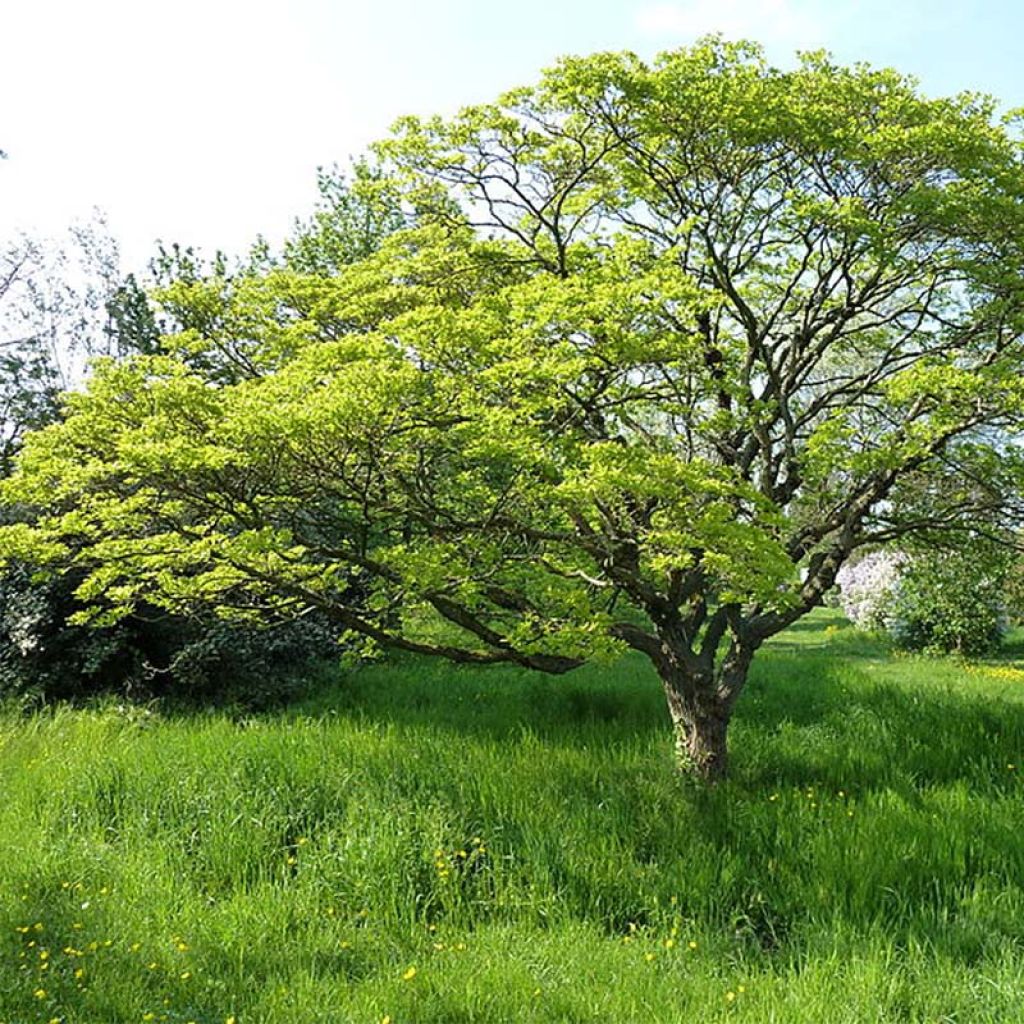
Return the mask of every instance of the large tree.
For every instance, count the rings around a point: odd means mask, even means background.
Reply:
[[[725,773],[727,725],[758,646],[819,604],[851,552],[915,533],[992,528],[1017,477],[1013,440],[1022,413],[1024,171],[1018,139],[985,98],[928,99],[896,71],[838,67],[821,54],[804,57],[795,71],[769,68],[756,47],[710,40],[647,65],[629,54],[564,60],[539,82],[447,120],[405,120],[378,150],[390,189],[401,188],[412,226],[351,267],[284,266],[249,275],[227,291],[182,280],[165,298],[202,314],[159,355],[99,366],[86,392],[69,396],[63,422],[32,437],[5,497],[46,510],[35,525],[10,526],[0,536],[5,550],[89,570],[81,592],[103,622],[144,599],[168,605],[216,604],[228,613],[240,592],[282,614],[315,606],[367,641],[474,663],[511,662],[557,675],[628,646],[648,655],[662,681],[683,762],[705,779]],[[236,361],[231,378],[203,376],[202,352],[229,350]]]

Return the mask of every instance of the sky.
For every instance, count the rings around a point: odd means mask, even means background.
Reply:
[[[19,229],[53,235],[99,208],[119,243],[126,270],[142,268],[158,240],[242,253],[259,233],[278,241],[314,203],[317,166],[348,163],[404,113],[442,114],[530,81],[562,54],[628,49],[646,58],[711,32],[763,42],[772,62],[785,66],[797,50],[827,48],[841,61],[890,65],[917,76],[928,94],[946,94],[967,89],[993,93],[1008,107],[1024,106],[1024,5],[1018,0],[648,0],[373,0],[174,0],[0,0],[0,147],[9,158],[0,162],[0,241]]]

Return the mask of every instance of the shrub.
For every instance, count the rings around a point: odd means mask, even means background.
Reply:
[[[197,701],[230,699],[257,708],[287,697],[299,684],[299,674],[311,661],[337,655],[336,632],[323,617],[312,616],[266,625],[239,625],[209,616],[192,619],[146,608],[113,626],[97,628],[69,624],[67,620],[79,607],[73,593],[79,580],[72,576],[40,581],[26,565],[13,565],[0,576],[0,695],[46,699],[77,699],[108,691],[143,698],[171,695]]]
[[[893,604],[906,556],[896,551],[873,551],[852,562],[847,562],[840,570],[836,582],[840,592],[839,601],[844,613],[858,628],[866,630],[888,630],[892,624]]]
[[[860,628],[885,630],[900,649],[979,655],[989,653],[998,647],[1006,630],[1006,586],[1012,558],[1002,545],[975,537],[957,548],[924,548],[910,552],[872,552],[842,569],[837,580],[840,587],[840,602],[846,616]]]
[[[1005,584],[1009,563],[1006,551],[991,543],[972,541],[961,549],[921,552],[910,559],[902,572],[892,606],[891,634],[898,646],[904,649],[959,653],[970,656],[987,654],[998,648],[1006,629]]]

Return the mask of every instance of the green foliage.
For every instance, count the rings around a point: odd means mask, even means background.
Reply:
[[[321,168],[318,173],[319,202],[310,219],[298,222],[284,249],[284,262],[299,272],[321,276],[331,276],[346,266],[371,256],[388,235],[406,226],[398,192],[381,171],[365,160],[354,162],[350,179],[335,167],[328,169]]]
[[[902,570],[891,607],[887,611],[896,644],[907,649],[952,652],[973,656],[990,653],[998,648],[1007,627],[1006,580],[1013,556],[1006,547],[974,539],[952,550],[934,549],[915,552]]]
[[[211,613],[185,618],[144,603],[122,620],[91,629],[74,622],[87,616],[75,590],[84,585],[85,573],[75,568],[59,579],[40,571],[40,560],[6,560],[0,571],[0,696],[39,701],[63,698],[80,700],[94,694],[173,695],[187,700],[232,699],[251,707],[264,706],[298,690],[295,674],[312,659],[337,654],[336,633],[316,614],[269,627],[223,622]],[[155,355],[160,351],[161,324],[152,303],[132,274],[118,283],[115,246],[96,226],[73,231],[82,285],[71,286],[60,279],[76,262],[67,252],[26,240],[0,255],[0,477],[8,475],[27,431],[59,420],[58,394],[63,378],[62,366],[85,354],[112,356]],[[35,528],[34,510],[23,505],[0,506],[0,520],[23,532]],[[182,274],[195,255],[177,248],[162,255],[163,267]]]
[[[820,1021],[962,1021],[1003,1024],[1019,1016],[1024,930],[1024,810],[1020,758],[1024,737],[1020,662],[894,661],[832,619],[804,623],[765,648],[737,709],[735,777],[713,791],[680,786],[667,770],[661,684],[639,658],[589,670],[557,687],[511,667],[469,670],[411,658],[324,680],[319,694],[288,714],[242,717],[221,712],[175,717],[153,708],[111,706],[0,717],[0,1020],[141,1021],[150,1013],[176,1021],[292,1023],[318,1020],[543,1022]]]
[[[152,355],[159,351],[163,328],[143,287],[133,274],[128,274],[106,301],[106,308],[110,321],[110,331],[113,341],[110,354],[122,357],[132,354]]]
[[[322,617],[307,616],[299,620],[268,625],[223,622],[209,615],[186,620],[143,605],[136,614],[96,629],[73,623],[83,606],[74,593],[82,578],[77,574],[46,580],[24,564],[13,564],[0,577],[0,699],[13,698],[37,703],[63,699],[80,701],[101,694],[128,696],[135,700],[167,695],[186,703],[231,701],[250,708],[265,707],[302,691],[299,675],[316,660],[337,656],[336,632]]]
[[[58,395],[63,381],[52,343],[54,339],[44,328],[46,311],[43,307],[49,268],[44,266],[43,251],[39,244],[28,238],[5,246],[0,253],[0,477],[9,474],[25,433],[51,421],[56,413]],[[59,320],[55,310],[52,321]]]

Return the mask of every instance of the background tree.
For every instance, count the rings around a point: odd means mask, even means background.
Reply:
[[[241,593],[281,615],[312,606],[368,641],[479,664],[506,661],[557,674],[628,645],[649,657],[661,678],[684,764],[708,780],[725,773],[727,725],[758,646],[819,604],[851,552],[924,531],[967,531],[982,514],[992,523],[1003,487],[964,488],[921,515],[899,515],[899,487],[948,476],[951,461],[979,473],[1014,463],[1010,441],[1020,422],[1024,170],[1017,140],[977,95],[928,100],[897,72],[839,67],[817,53],[789,72],[767,67],[756,47],[710,40],[647,65],[628,54],[564,60],[539,83],[447,120],[405,120],[380,148],[416,226],[389,236],[374,255],[330,275],[296,266],[271,267],[218,294],[194,281],[172,284],[165,297],[208,318],[170,343],[167,355],[101,365],[85,394],[71,396],[65,421],[31,438],[6,496],[47,508],[38,524],[7,527],[0,546],[89,571],[79,593],[103,623],[147,599],[176,609],[212,603],[229,613]],[[194,356],[228,344],[245,355],[245,373],[210,379]]]
[[[317,205],[311,217],[296,222],[295,228],[284,249],[284,262],[298,271],[327,276],[376,252],[384,238],[408,225],[401,206],[401,196],[393,181],[388,179],[379,166],[365,159],[353,163],[349,177],[335,167],[318,171],[317,185],[319,196]]]
[[[0,256],[0,476],[9,473],[17,450],[25,433],[51,420],[55,415],[58,395],[64,382],[58,354],[58,322],[45,307],[45,260],[43,247],[27,238],[23,238],[8,244]]]

